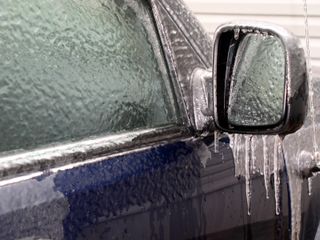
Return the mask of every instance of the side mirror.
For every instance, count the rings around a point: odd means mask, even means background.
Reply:
[[[251,134],[286,134],[294,132],[302,126],[307,112],[308,92],[308,79],[305,55],[298,38],[282,28],[271,24],[263,23],[240,22],[227,24],[219,27],[215,33],[213,78],[214,90],[214,116],[216,127],[225,132]]]

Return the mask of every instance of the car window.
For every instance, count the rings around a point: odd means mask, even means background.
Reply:
[[[176,123],[178,119],[167,72],[153,20],[150,7],[146,1],[122,0],[36,0],[30,1],[8,0],[0,0],[2,2],[0,12],[0,50],[1,54],[0,69],[0,129],[1,135],[0,152],[18,149],[27,149],[46,144],[78,139],[91,136],[112,134],[135,129],[156,127]]]

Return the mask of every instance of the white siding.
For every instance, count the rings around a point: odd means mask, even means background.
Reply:
[[[301,38],[302,42],[305,47],[305,25],[303,0],[184,0],[195,14],[208,32],[212,35],[218,25],[233,20],[255,20],[272,22],[283,26]],[[308,4],[310,41],[310,46],[312,61],[314,65],[320,66],[320,0],[307,0]]]

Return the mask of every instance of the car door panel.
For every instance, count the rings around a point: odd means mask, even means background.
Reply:
[[[1,196],[5,196],[1,202],[3,212],[1,226],[7,226],[1,233],[3,239],[14,239],[26,237],[61,239],[61,234],[57,234],[57,229],[63,229],[65,239],[77,239],[85,229],[94,228],[100,224],[117,219],[125,219],[145,211],[150,207],[165,204],[169,204],[182,199],[195,189],[196,177],[199,177],[199,162],[192,146],[182,142],[174,144],[167,145],[145,151],[100,161],[72,169],[65,170],[54,173],[46,173],[37,178],[7,186],[1,187]],[[46,232],[42,227],[46,225],[48,228]],[[147,230],[144,226],[140,234]],[[102,239],[98,235],[96,239]],[[91,235],[88,239],[93,239]]]
[[[245,239],[250,235],[257,239],[265,239],[263,233],[268,232],[268,237],[275,235],[279,229],[277,223],[272,217],[275,212],[271,212],[261,223],[261,216],[266,215],[266,211],[274,211],[274,201],[266,201],[264,191],[254,191],[254,199],[258,199],[252,213],[251,219],[246,214],[244,182],[234,177],[234,169],[231,150],[223,139],[220,143],[220,153],[214,153],[214,145],[212,140],[191,140],[180,141],[106,159],[102,159],[80,166],[46,173],[33,179],[6,186],[0,188],[1,196],[5,196],[1,202],[2,213],[0,219],[0,225],[5,227],[1,232],[1,239],[16,239],[28,237],[56,239],[152,239],[152,237],[166,239],[189,239],[201,237],[209,239],[227,239],[231,236],[237,236],[237,239]],[[254,185],[259,189],[263,183],[259,180]]]

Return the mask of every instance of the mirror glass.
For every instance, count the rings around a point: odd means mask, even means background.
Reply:
[[[229,124],[239,126],[265,126],[277,124],[282,120],[284,110],[285,84],[285,51],[281,40],[274,36],[257,33],[247,33],[240,41],[235,55],[233,67],[230,71],[230,92],[227,103],[227,112]]]

